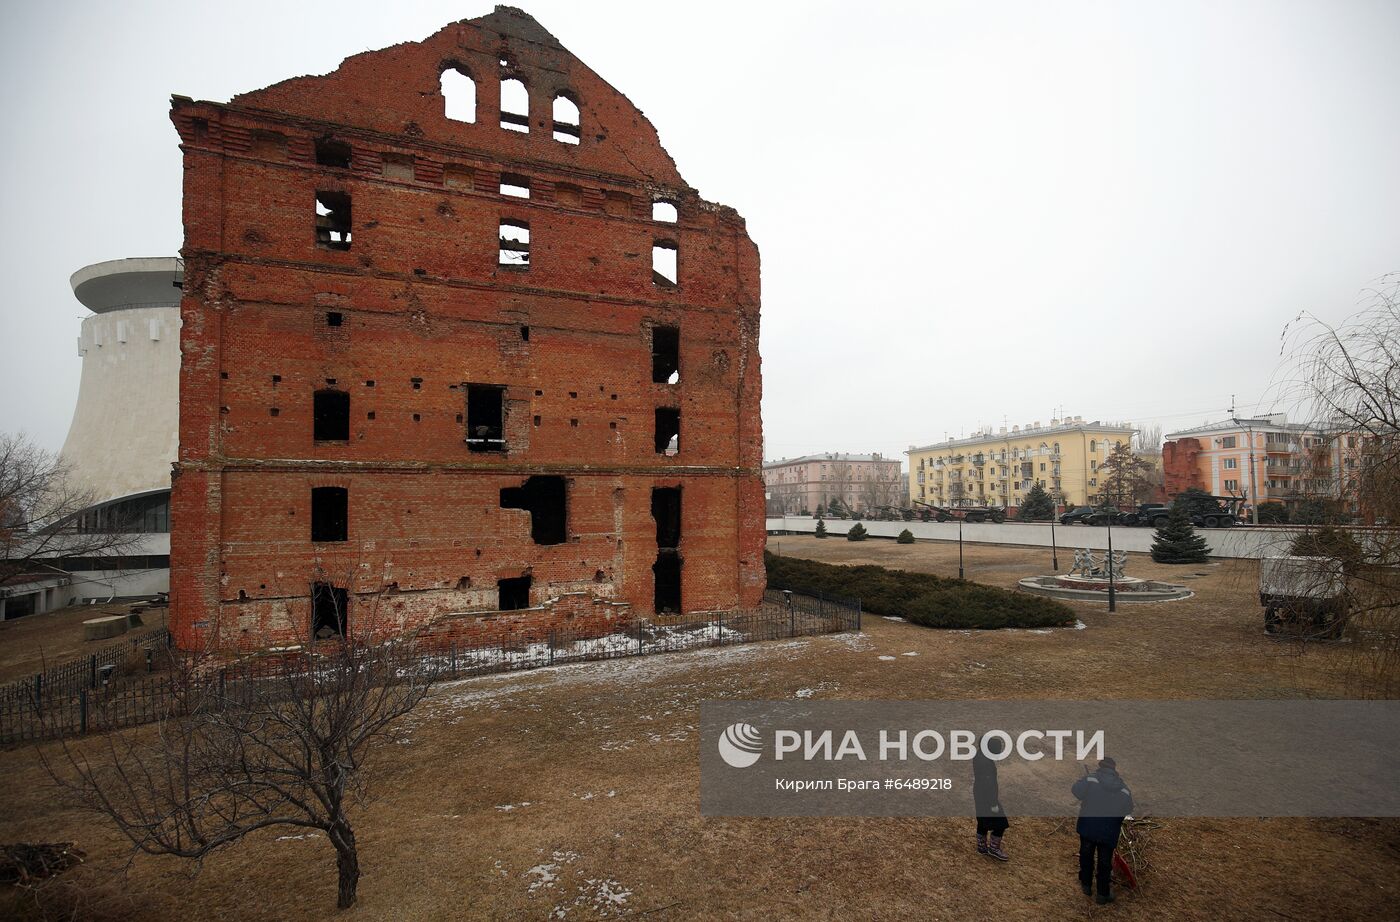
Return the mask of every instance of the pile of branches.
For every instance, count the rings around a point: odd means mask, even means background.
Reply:
[[[1152,841],[1152,831],[1161,828],[1161,824],[1149,818],[1128,818],[1123,821],[1117,850],[1132,871],[1137,888],[1141,888],[1144,882],[1145,876],[1151,869],[1149,854]]]
[[[34,882],[55,876],[83,862],[86,854],[71,843],[36,844],[22,843],[0,846],[0,884],[26,886]]]

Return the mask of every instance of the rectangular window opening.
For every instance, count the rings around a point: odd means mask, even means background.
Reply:
[[[654,580],[654,609],[657,614],[678,613],[682,612],[681,572],[682,568],[681,556],[675,551],[670,549],[661,549],[653,566]]]
[[[346,392],[335,390],[320,390],[315,392],[313,403],[313,425],[315,441],[349,441],[350,395]]]
[[[652,489],[651,513],[656,523],[656,540],[659,548],[678,549],[681,535],[681,487],[658,487]]]
[[[328,583],[318,582],[312,585],[312,637],[319,640],[345,636],[348,621],[348,591],[344,588],[336,587]]]
[[[529,512],[531,516],[531,535],[533,543],[541,545],[555,545],[564,543],[567,539],[567,491],[565,478],[558,476],[531,476],[521,486],[504,488],[500,492],[500,506],[504,509],[517,509]]]
[[[654,439],[655,453],[670,456],[678,455],[680,428],[680,408],[657,407],[655,411],[655,428]]]
[[[532,578],[529,574],[519,577],[498,579],[497,583],[498,593],[498,610],[502,611],[526,609],[530,607],[530,591]]]
[[[503,219],[500,222],[500,232],[498,265],[503,267],[528,268],[530,264],[530,234],[529,225],[522,221]]]
[[[657,383],[673,384],[679,382],[679,328],[672,326],[658,326],[653,328],[652,337],[652,382]]]
[[[467,441],[470,452],[504,452],[507,448],[504,435],[505,390],[504,386],[468,384],[467,389]]]
[[[328,249],[347,250],[351,249],[352,231],[352,213],[350,196],[344,193],[327,191],[317,191],[315,195],[316,216],[315,227],[317,244]]]
[[[499,192],[503,195],[525,199],[529,199],[531,194],[529,178],[519,174],[507,173],[502,173],[500,179]]]
[[[678,283],[678,246],[674,241],[666,240],[656,240],[653,245],[652,254],[653,284],[658,287],[675,287]]]
[[[311,542],[343,542],[348,540],[348,490],[342,487],[315,487],[312,491]]]
[[[343,323],[343,315],[341,312],[331,311],[325,315],[326,324],[330,327],[340,327]]]

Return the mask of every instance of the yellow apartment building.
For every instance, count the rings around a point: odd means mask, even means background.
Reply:
[[[1050,425],[1035,424],[975,432],[972,436],[908,449],[910,501],[939,506],[1019,506],[1032,485],[1039,481],[1059,507],[1094,504],[1099,500],[1100,468],[1116,444],[1129,445],[1136,430],[1130,423],[1085,422],[1081,416],[1050,420]]]

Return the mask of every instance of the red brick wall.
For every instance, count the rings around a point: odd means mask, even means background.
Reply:
[[[1197,459],[1202,449],[1199,440],[1188,437],[1166,442],[1163,446],[1162,456],[1163,472],[1163,487],[1167,498],[1173,497],[1190,488],[1208,489],[1201,476]]]
[[[758,252],[734,210],[701,200],[683,181],[643,115],[521,12],[500,8],[489,16],[450,25],[427,40],[355,56],[330,75],[295,79],[219,104],[176,98],[171,112],[185,152],[185,287],[182,305],[181,442],[172,503],[172,624],[181,643],[253,647],[301,640],[310,621],[309,584],[322,579],[350,589],[352,627],[416,625],[448,613],[492,611],[498,577],[532,574],[532,606],[569,593],[626,604],[633,616],[651,614],[656,540],[649,500],[652,486],[682,486],[683,610],[755,609],[763,588]],[[569,540],[557,546],[534,545],[525,511],[500,509],[499,493],[536,473],[567,478]],[[507,454],[470,453],[464,441],[467,383],[505,386]],[[310,490],[319,485],[349,490],[349,540],[329,545],[310,542]],[[316,245],[314,198],[317,191],[345,192],[352,198],[352,247],[343,253]],[[312,437],[312,394],[327,386],[350,394],[350,441],[318,444]],[[446,120],[437,80],[445,61],[465,67],[478,82],[475,124]],[[651,329],[659,323],[681,327],[681,381],[674,385],[651,383]],[[496,90],[502,74],[522,78],[530,89],[531,131],[525,135],[499,127]],[[497,267],[499,220],[528,221],[531,241],[529,270]],[[581,102],[582,144],[560,144],[550,132],[550,100],[563,89]],[[670,458],[653,451],[653,416],[658,405],[681,408],[681,451]],[[653,285],[650,247],[660,237],[679,243],[679,286]],[[313,139],[328,135],[352,146],[350,168],[317,166]],[[498,193],[503,170],[531,178],[528,201]],[[654,198],[678,204],[678,224],[652,221]],[[386,153],[412,157],[412,178],[384,170]],[[471,185],[444,182],[445,166],[470,173]],[[327,326],[328,310],[342,314],[343,325]],[[558,619],[557,605],[532,617]]]

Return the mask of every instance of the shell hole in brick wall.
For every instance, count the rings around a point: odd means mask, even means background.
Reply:
[[[500,90],[500,126],[505,129],[525,133],[529,133],[529,95],[524,83],[517,78],[506,78],[501,81]]]
[[[502,267],[528,268],[530,263],[530,231],[528,223],[514,219],[501,219],[498,262]]]
[[[282,380],[280,374],[274,374],[271,376],[271,380],[274,385],[278,384]]]
[[[540,426],[541,422],[541,416],[536,414],[533,418],[533,425],[536,429]]]
[[[663,200],[658,200],[653,202],[652,211],[652,216],[654,221],[666,223],[676,223],[678,220],[678,211],[677,207],[674,203]]]
[[[459,590],[465,590],[471,588],[471,580],[469,576],[463,576],[458,579],[455,587]]]
[[[443,70],[440,76],[440,91],[444,99],[444,115],[449,120],[467,123],[474,123],[476,119],[476,83],[460,65],[453,65]]]
[[[581,137],[580,110],[576,100],[566,93],[560,93],[554,97],[552,110],[554,140],[568,144],[579,145]]]
[[[500,506],[504,509],[518,509],[528,511],[531,516],[531,536],[534,543],[541,545],[554,545],[564,543],[567,539],[567,494],[565,478],[558,476],[531,476],[521,486],[504,488],[500,492]]]
[[[343,325],[343,315],[341,312],[331,311],[326,314],[325,319],[327,327],[338,327]]]
[[[577,418],[571,418],[570,422],[571,428],[577,428],[579,422]]]
[[[658,287],[674,287],[678,280],[678,246],[674,241],[662,239],[654,242],[652,250],[652,282]]]
[[[316,163],[319,165],[338,168],[349,168],[351,164],[351,147],[348,143],[328,137],[322,137],[314,141]]]
[[[520,337],[522,341],[527,342],[530,340],[530,327],[527,325],[522,325],[519,329]]]
[[[530,185],[530,179],[524,175],[511,173],[502,173],[500,179],[499,192],[503,195],[525,199],[529,199],[531,194]]]
[[[276,407],[270,407],[269,412],[270,416],[274,417],[278,417],[280,414],[280,408]]]
[[[410,379],[412,386],[414,390],[420,390],[422,385],[423,379],[419,377],[414,377]]]

